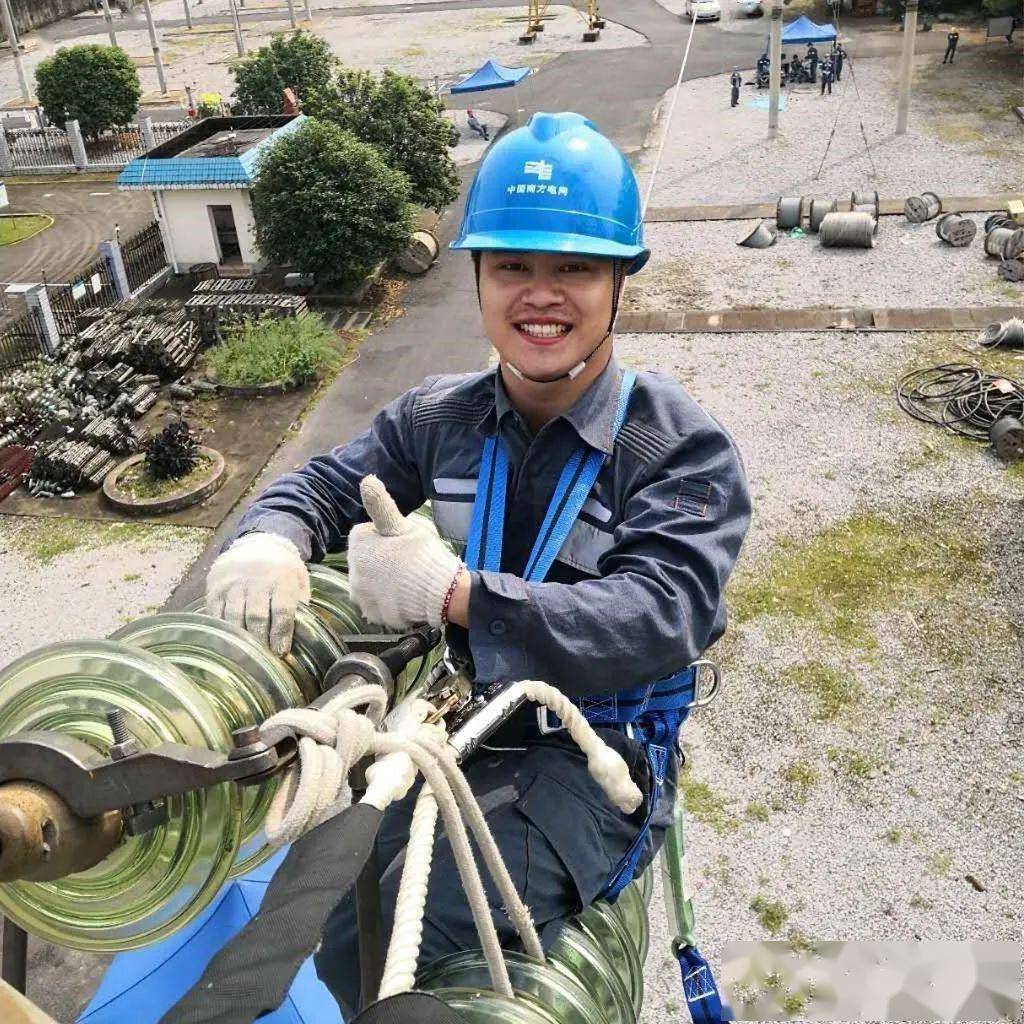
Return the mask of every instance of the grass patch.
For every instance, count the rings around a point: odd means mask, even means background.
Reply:
[[[902,836],[902,832],[899,828],[894,826],[889,828],[883,835],[886,840],[894,845],[900,843]]]
[[[926,861],[925,869],[927,873],[937,878],[944,878],[948,875],[952,865],[952,860],[949,854],[940,852],[931,854]]]
[[[953,144],[960,144],[982,140],[986,137],[978,129],[968,125],[956,123],[934,125],[932,129],[933,134],[942,141]]]
[[[763,928],[774,936],[779,934],[789,917],[789,909],[780,901],[768,899],[762,895],[758,895],[750,902],[750,907],[755,913]]]
[[[685,766],[679,777],[679,787],[685,812],[720,834],[736,830],[740,824],[735,817],[728,809],[728,799],[714,792],[707,783],[694,778]]]
[[[806,994],[795,992],[791,992],[786,994],[782,1001],[782,1009],[791,1017],[801,1016],[806,1009],[808,1000]]]
[[[801,803],[805,802],[816,785],[819,777],[817,771],[805,761],[797,760],[787,766],[783,772],[783,778],[794,792],[795,799]]]
[[[319,316],[310,314],[300,318],[283,318],[265,317],[245,324],[231,333],[226,341],[210,350],[209,361],[220,382],[232,386],[253,386],[285,379],[300,384],[320,378],[339,366],[343,360],[343,345],[339,338]]]
[[[793,684],[806,696],[813,700],[816,706],[815,718],[820,721],[832,720],[844,710],[857,702],[862,692],[860,685],[856,679],[848,673],[840,671],[818,662],[810,662],[783,670],[783,679]]]
[[[634,311],[667,308],[701,308],[706,306],[709,294],[702,274],[694,261],[683,259],[670,260],[653,258],[644,268],[644,272],[624,291],[621,307],[624,311]]]
[[[852,748],[845,748],[829,747],[826,752],[826,756],[829,762],[845,776],[850,779],[863,781],[873,776],[881,768],[882,763],[873,757],[862,753]]]
[[[61,517],[31,520],[11,535],[10,542],[12,549],[42,564],[46,564],[58,557],[82,547],[93,548],[132,543],[147,547],[156,540],[171,542],[190,539],[192,532],[186,528],[157,526],[131,523],[102,523]]]
[[[746,811],[746,816],[750,819],[764,823],[768,821],[770,817],[770,810],[767,805],[758,801],[752,801],[747,804]]]
[[[147,499],[164,497],[188,490],[203,483],[211,474],[211,469],[214,464],[213,459],[201,453],[196,456],[195,465],[191,471],[178,478],[171,477],[160,479],[152,475],[144,459],[121,474],[117,481],[117,491],[134,499]]]
[[[871,627],[874,615],[891,612],[907,599],[944,599],[969,571],[977,573],[984,549],[980,541],[965,532],[962,522],[951,523],[934,509],[914,521],[894,522],[873,514],[856,515],[806,540],[786,539],[777,544],[769,563],[734,582],[730,604],[735,621],[744,623],[763,615],[784,615],[808,622],[822,634],[854,649],[871,650],[878,646]]]
[[[25,215],[0,215],[0,246],[12,245],[30,238],[51,227],[54,222],[52,217],[40,214],[27,214]]]
[[[137,580],[141,578],[141,573],[136,573],[134,572],[125,574],[122,578],[123,582],[132,582]]]

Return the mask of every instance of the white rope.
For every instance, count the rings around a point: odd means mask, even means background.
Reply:
[[[286,725],[298,733],[298,763],[290,769],[268,812],[266,830],[271,845],[287,844],[340,811],[352,798],[346,777],[357,762],[372,753],[377,758],[366,771],[367,788],[362,800],[382,810],[409,791],[419,770],[426,780],[414,813],[381,990],[381,997],[412,989],[419,955],[437,815],[441,815],[488,966],[493,991],[512,997],[512,990],[499,939],[466,828],[468,822],[509,917],[530,957],[542,962],[545,956],[529,910],[518,893],[479,805],[446,740],[444,724],[424,724],[433,707],[420,699],[399,706],[388,718],[388,732],[378,731],[387,704],[384,689],[370,685],[352,688],[321,708],[288,709],[273,716],[264,725]],[[527,697],[555,712],[587,757],[589,770],[613,803],[626,813],[634,811],[643,799],[622,757],[604,743],[577,707],[555,688],[540,681],[519,683]],[[356,712],[355,707],[367,708],[365,715]]]
[[[417,800],[411,823],[405,863],[396,902],[392,933],[379,990],[380,999],[412,990],[414,984],[421,943],[438,810],[438,805],[429,786],[424,785]]]
[[[567,697],[554,687],[540,681],[525,681],[520,684],[530,699],[545,706],[558,716],[574,741],[587,756],[589,773],[601,785],[609,799],[625,813],[633,813],[643,800],[642,793],[630,777],[628,767],[622,757],[602,740],[585,718],[582,712]]]

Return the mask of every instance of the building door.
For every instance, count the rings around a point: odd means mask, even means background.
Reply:
[[[236,263],[241,262],[241,253],[232,205],[212,205],[208,207],[212,222],[220,255],[220,263]]]

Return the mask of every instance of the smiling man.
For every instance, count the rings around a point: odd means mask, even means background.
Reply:
[[[625,372],[613,357],[613,328],[624,281],[646,263],[640,198],[633,172],[616,147],[580,114],[540,114],[493,145],[478,171],[454,248],[472,253],[484,328],[500,357],[497,369],[430,378],[383,409],[365,433],[278,480],[254,502],[208,576],[207,608],[247,628],[280,652],[289,646],[296,603],[309,597],[305,562],[348,546],[353,596],[368,618],[397,628],[423,621],[446,626],[450,649],[479,689],[520,678],[546,680],[574,699],[605,740],[624,756],[646,800],[632,816],[618,811],[588,774],[585,759],[552,716],[520,713],[464,767],[516,883],[548,945],[566,919],[603,894],[612,898],[649,861],[671,819],[679,764],[676,739],[696,686],[690,664],[723,634],[726,621],[723,592],[749,523],[750,504],[739,455],[727,433],[667,375]],[[439,839],[431,874],[421,962],[477,944],[471,913],[459,889],[450,846]],[[359,996],[355,913],[351,899],[336,909],[317,955],[318,971],[345,1009],[356,1007]],[[387,929],[397,890],[415,792],[389,810],[377,843]],[[429,498],[439,533],[460,555],[408,514]],[[488,894],[502,939],[514,934],[495,891]]]

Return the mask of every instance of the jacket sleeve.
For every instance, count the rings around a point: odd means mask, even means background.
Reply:
[[[382,480],[403,513],[407,514],[422,504],[425,499],[421,476],[418,468],[411,424],[413,405],[422,387],[403,394],[377,414],[369,428],[350,442],[310,459],[303,467],[279,478],[260,494],[245,513],[225,548],[238,537],[252,532],[268,532],[284,536],[296,544],[305,561],[320,561],[326,553],[341,549],[351,527],[368,519],[362,505],[358,484],[364,476],[373,473]]]
[[[469,611],[469,645],[478,684],[536,678],[553,684],[570,696],[627,689],[671,675],[697,659],[725,631],[724,589],[749,525],[751,506],[741,460],[729,436],[711,420],[707,430],[698,431],[670,453],[653,472],[647,472],[626,500],[623,519],[614,532],[614,544],[599,560],[601,577],[572,584],[529,583],[509,573],[473,572]]]

